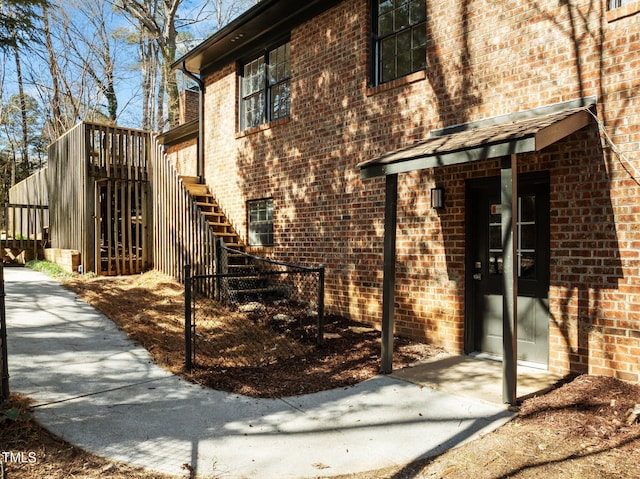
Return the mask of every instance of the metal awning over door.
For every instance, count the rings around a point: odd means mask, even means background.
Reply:
[[[539,151],[587,125],[590,120],[590,108],[594,105],[593,101],[584,106],[565,108],[546,114],[533,110],[512,115],[432,131],[428,139],[411,146],[359,164],[362,178],[367,178],[397,174],[416,170],[509,156],[515,154]],[[588,100],[581,100],[584,104]]]
[[[382,373],[391,373],[392,367],[395,291],[396,236],[397,212],[397,174],[423,169],[466,163],[494,158],[503,158],[501,174],[502,228],[504,258],[504,306],[503,310],[504,340],[504,387],[503,394],[505,402],[514,404],[516,399],[516,363],[517,285],[516,222],[511,219],[517,217],[517,154],[537,152],[588,125],[593,114],[589,111],[595,106],[596,98],[587,98],[574,101],[433,131],[427,139],[414,145],[358,164],[362,178],[386,177],[382,335]]]

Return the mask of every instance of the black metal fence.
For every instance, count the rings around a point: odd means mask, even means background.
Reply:
[[[185,365],[188,371],[195,366],[209,367],[223,364],[232,355],[236,354],[246,362],[248,358],[254,358],[254,364],[242,364],[248,366],[303,354],[304,349],[314,342],[321,346],[323,342],[324,316],[324,266],[314,268],[280,262],[258,257],[228,248],[219,243],[216,253],[216,275],[191,275],[190,266],[185,266]],[[266,336],[286,336],[292,341],[278,341],[270,347],[264,345],[270,342]],[[258,351],[245,351],[252,348],[262,350]],[[259,334],[266,338],[255,338]]]
[[[10,394],[9,387],[8,355],[7,338],[6,316],[5,299],[4,276],[4,267],[0,261],[0,404],[8,403]]]

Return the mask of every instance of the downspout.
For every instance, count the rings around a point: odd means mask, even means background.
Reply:
[[[186,69],[186,61],[183,61],[180,68],[183,73],[197,83],[199,90],[199,101],[198,124],[197,156],[197,173],[200,183],[204,183],[204,92],[205,86],[202,79]]]

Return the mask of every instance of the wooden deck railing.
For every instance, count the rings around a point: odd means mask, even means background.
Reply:
[[[99,178],[125,179],[135,181],[146,181],[150,151],[148,147],[149,137],[149,132],[85,122],[83,125],[85,129],[89,174],[94,177]]]

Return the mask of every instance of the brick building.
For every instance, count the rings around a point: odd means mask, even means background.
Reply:
[[[326,304],[329,310],[464,354],[502,355],[503,303],[518,310],[518,356],[557,373],[587,372],[640,381],[640,153],[640,2],[541,1],[483,2],[384,0],[307,1],[264,0],[180,59],[175,65],[203,82],[203,170],[201,176],[244,242],[256,253],[302,264],[326,264]],[[196,126],[192,121],[165,135],[168,151],[183,174],[196,175]],[[509,224],[506,206],[513,198],[517,221]],[[518,245],[511,256],[502,246],[502,237]],[[517,301],[504,303],[503,296],[518,291]],[[509,292],[504,277],[519,277]],[[434,208],[436,197],[444,197],[443,207]],[[509,175],[517,172],[518,181],[508,184]]]

